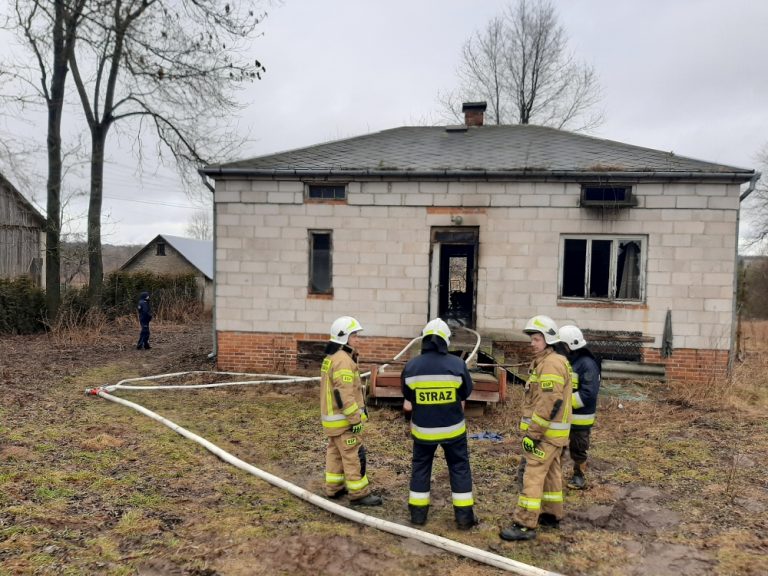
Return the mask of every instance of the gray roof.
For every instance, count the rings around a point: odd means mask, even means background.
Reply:
[[[125,268],[150,246],[159,239],[163,239],[167,244],[171,246],[192,265],[202,273],[208,279],[213,279],[214,262],[213,243],[211,240],[200,240],[182,237],[160,234],[140,250],[123,265],[121,269]]]
[[[550,128],[530,125],[486,125],[477,127],[402,127],[260,157],[207,167],[202,171],[211,176],[321,176],[334,175],[352,177],[382,176],[488,178],[521,179],[535,177],[583,178],[612,176],[637,177],[654,175],[667,178],[712,178],[745,181],[753,174],[752,170],[697,160],[662,151],[650,149]]]
[[[212,240],[201,240],[175,236],[165,235],[163,233],[162,238],[208,278],[213,280],[213,263],[214,257]]]

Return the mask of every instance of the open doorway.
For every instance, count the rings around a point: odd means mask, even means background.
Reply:
[[[474,227],[453,227],[451,228],[432,228],[431,240],[430,316],[434,317],[433,311],[437,310],[437,315],[448,322],[471,328],[475,328],[476,314],[476,297],[477,255],[479,240],[479,229]]]

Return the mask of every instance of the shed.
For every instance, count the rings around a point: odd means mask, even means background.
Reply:
[[[160,234],[129,259],[120,269],[128,272],[145,271],[157,274],[177,274],[194,273],[197,280],[198,290],[205,312],[211,310],[213,305],[213,280],[214,276],[213,253],[213,242],[209,240],[203,240]]]
[[[8,279],[28,275],[35,284],[44,288],[45,284],[45,217],[0,173],[0,278]]]
[[[391,358],[434,316],[480,331],[485,347],[518,361],[527,354],[527,338],[521,331],[528,317],[547,314],[560,325],[571,323],[614,344],[630,343],[621,359],[665,365],[668,380],[715,381],[727,372],[735,331],[734,318],[740,187],[755,177],[753,170],[693,159],[671,153],[534,125],[483,125],[484,103],[467,103],[465,125],[436,127],[402,127],[271,155],[205,167],[202,172],[215,180],[216,303],[215,316],[219,368],[226,370],[293,370],[304,349],[327,337],[328,326],[339,315],[353,315],[363,324],[361,358]]]

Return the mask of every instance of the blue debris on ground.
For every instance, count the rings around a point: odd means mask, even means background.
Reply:
[[[495,442],[499,442],[503,440],[503,435],[495,432],[485,431],[481,433],[476,433],[468,435],[468,438],[478,440],[489,440]]]

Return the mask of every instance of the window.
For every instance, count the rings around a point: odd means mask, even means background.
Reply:
[[[313,294],[332,294],[332,231],[315,231],[309,230],[309,292]]]
[[[158,241],[156,245],[156,255],[159,256],[164,256],[166,255],[165,250],[165,243],[161,241]]]
[[[611,207],[634,206],[635,202],[632,196],[632,190],[630,186],[613,186],[583,185],[581,192],[581,206]]]
[[[562,238],[561,251],[562,256],[560,297],[565,298],[623,300],[644,300],[644,279],[645,239],[640,237],[569,236]]]
[[[346,191],[346,185],[330,185],[326,184],[320,185],[309,184],[307,187],[307,198],[314,200],[345,200],[347,196]]]

